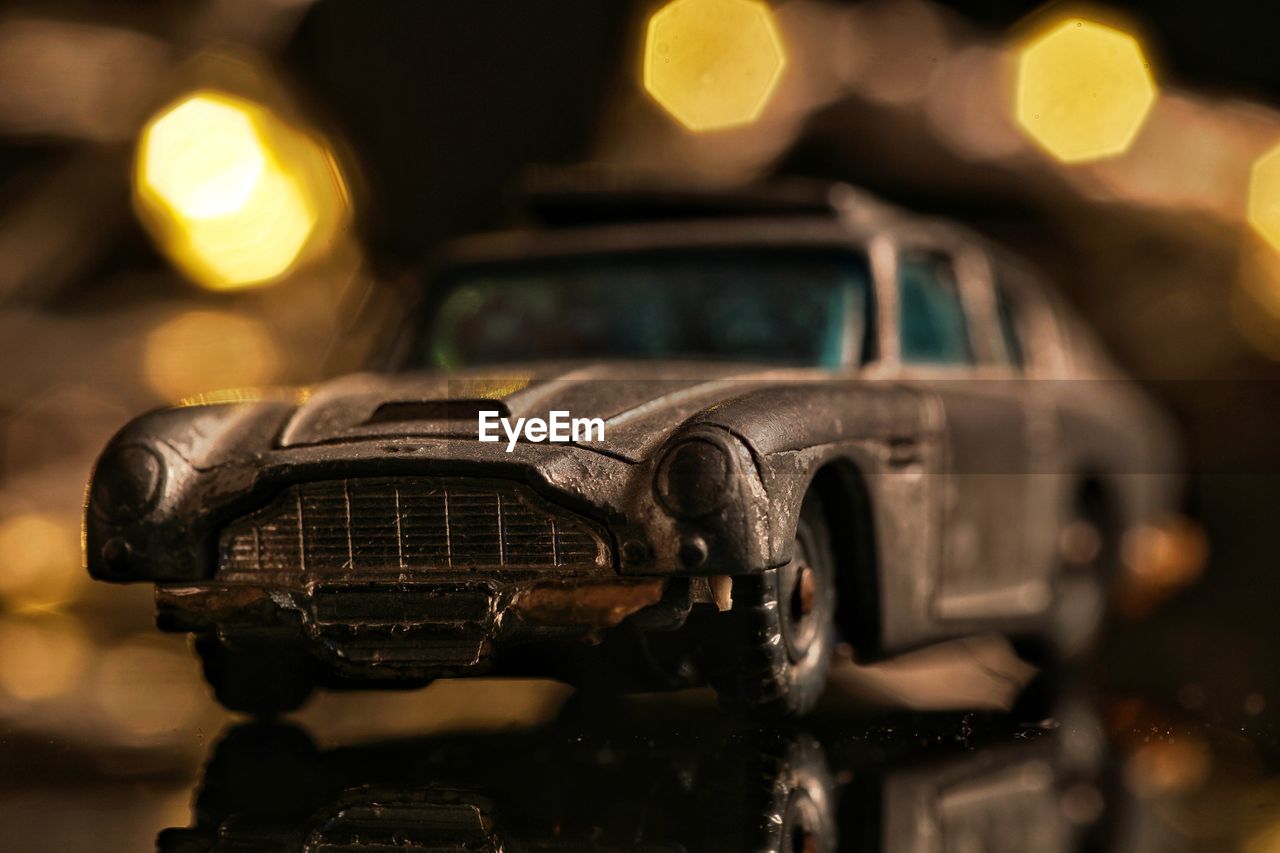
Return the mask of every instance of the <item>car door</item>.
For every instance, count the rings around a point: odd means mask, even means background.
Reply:
[[[1057,393],[1062,384],[1061,346],[1054,319],[1039,291],[1040,283],[1019,265],[1003,261],[988,267],[1001,346],[1010,372],[1009,388],[1022,407],[1025,419],[1027,466],[1023,491],[1023,532],[1020,576],[1023,591],[1021,597],[1029,611],[1033,602],[1043,597],[1047,606],[1051,576],[1057,565],[1060,524],[1060,499],[1070,480],[1063,463]]]
[[[914,234],[899,240],[895,268],[897,291],[897,371],[900,382],[929,396],[942,413],[944,442],[941,471],[942,537],[940,560],[934,570],[932,612],[936,619],[976,622],[1038,609],[1044,602],[1023,600],[1041,594],[1029,586],[1025,568],[1029,456],[1027,411],[999,337],[988,264],[982,251],[948,235]]]

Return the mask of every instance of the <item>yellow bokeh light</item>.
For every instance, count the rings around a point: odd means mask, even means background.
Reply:
[[[206,692],[195,660],[183,646],[157,637],[137,637],[112,648],[104,654],[97,672],[95,695],[98,703],[111,719],[133,735],[152,736],[184,727],[198,711]]]
[[[786,64],[785,51],[771,11],[763,0],[671,0],[648,19],[643,58],[643,84],[647,92],[684,126],[697,132],[745,125],[758,118],[776,88]]]
[[[1185,735],[1177,739],[1156,740],[1144,743],[1126,761],[1124,769],[1125,780],[1130,790],[1144,798],[1173,796],[1194,791],[1205,782],[1212,765],[1212,754],[1204,741],[1193,735]]]
[[[74,599],[86,578],[82,569],[77,525],[63,523],[47,515],[31,513],[11,517],[0,522],[0,553],[6,554],[4,566],[0,570],[0,596],[18,609],[35,609],[51,607]]]
[[[1270,823],[1265,824],[1262,828],[1251,832],[1243,844],[1243,853],[1280,853],[1280,820],[1272,819]],[[1259,808],[1266,808],[1272,804],[1266,802],[1265,806],[1260,804]]]
[[[249,317],[223,311],[191,311],[179,315],[162,323],[148,333],[145,344],[143,373],[148,386],[164,400],[177,401],[204,392],[218,389],[269,384],[276,377],[280,364],[280,358],[272,338],[263,325]]]
[[[1017,66],[1015,115],[1017,123],[1033,141],[1061,162],[1076,163],[1116,156],[1126,151],[1147,118],[1158,91],[1138,40],[1125,32],[1090,21],[1071,18],[1028,42],[1019,52]]]
[[[78,622],[68,617],[45,615],[38,617],[7,617],[0,621],[0,689],[21,701],[35,701],[53,698],[69,692],[81,681],[89,664],[89,642]]]
[[[346,191],[330,152],[314,137],[288,124],[258,103],[220,92],[202,89],[161,110],[142,130],[134,169],[136,205],[141,218],[171,260],[191,279],[211,289],[230,289],[270,283],[288,274],[313,251],[327,244],[346,212]]]
[[[1253,165],[1250,178],[1248,201],[1248,221],[1255,231],[1273,247],[1280,251],[1280,146],[1276,146],[1259,158]]]
[[[262,141],[247,112],[237,105],[203,96],[184,101],[156,120],[149,131],[146,157],[142,163],[143,179],[158,194],[166,198],[176,211],[191,219],[206,219],[228,215],[242,208],[267,167]]]

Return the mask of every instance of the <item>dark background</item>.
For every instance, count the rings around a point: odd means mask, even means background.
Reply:
[[[715,180],[795,175],[853,182],[905,207],[959,219],[1034,260],[1099,334],[1123,367],[1148,385],[1175,415],[1187,440],[1188,512],[1204,526],[1212,550],[1203,578],[1142,619],[1120,624],[1105,648],[1097,687],[1113,708],[1136,702],[1183,722],[1255,779],[1273,777],[1280,759],[1276,541],[1280,506],[1280,316],[1266,306],[1280,279],[1238,212],[1178,200],[1169,187],[1198,178],[1194,159],[1161,178],[1163,195],[1116,191],[1104,171],[1060,168],[1024,146],[993,157],[964,156],[926,119],[922,97],[886,99],[860,87],[868,71],[761,129],[705,142],[679,130],[636,89],[637,40],[651,3],[592,0],[397,0],[301,3],[155,2],[13,4],[3,16],[126,29],[152,40],[164,81],[141,89],[125,128],[98,136],[5,120],[0,129],[0,517],[37,512],[71,528],[92,455],[125,418],[160,401],[139,383],[139,349],[150,327],[181,311],[232,311],[259,319],[277,336],[281,383],[315,380],[330,340],[343,332],[343,288],[311,273],[262,291],[211,295],[182,280],[155,248],[128,208],[132,127],[187,78],[187,58],[211,50],[248,51],[334,143],[351,178],[358,271],[343,274],[376,292],[411,286],[439,243],[450,236],[503,225],[517,217],[511,187],[531,166],[593,162],[689,175],[715,160],[738,164]],[[0,760],[0,783],[16,789],[20,762],[50,761],[49,738],[57,754],[88,755],[104,790],[142,778],[178,781],[163,814],[182,824],[192,769],[224,717],[202,697],[176,724],[201,731],[196,741],[127,726],[132,696],[164,685],[180,670],[187,690],[200,689],[184,648],[152,638],[146,592],[81,586],[57,611],[86,645],[82,679],[64,695],[0,701],[11,761]],[[1280,141],[1279,6],[1222,0],[1214,3],[1110,3],[1139,33],[1164,90],[1264,118],[1249,126],[1247,150],[1260,153]],[[996,45],[1074,6],[987,2],[933,4],[883,1],[809,6],[854,9],[888,33],[901,18],[907,36],[882,48],[939,68],[947,58],[912,28],[922,14],[947,33],[947,50]],[[407,698],[322,706],[310,720],[340,733],[477,720],[476,705],[508,702],[496,691],[462,708],[423,717]],[[796,32],[793,68],[837,60]],[[9,791],[0,808],[10,816],[46,803],[39,793]],[[34,619],[14,597],[3,613],[24,626]],[[41,81],[0,67],[0,86]],[[77,814],[102,816],[94,794],[78,799]],[[552,701],[536,691],[513,704],[527,710]],[[793,0],[778,6],[780,18],[805,6]],[[47,802],[63,802],[54,782]]]

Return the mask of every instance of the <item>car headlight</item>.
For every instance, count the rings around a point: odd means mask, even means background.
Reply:
[[[709,514],[720,506],[725,497],[732,470],[732,460],[727,450],[719,443],[708,438],[692,437],[678,442],[666,451],[658,466],[655,481],[655,493],[663,508],[677,518],[693,518]]]
[[[105,521],[116,523],[128,522],[144,516],[154,507],[164,481],[164,462],[154,450],[141,445],[126,445],[108,450],[99,461],[94,473],[91,495],[91,505],[95,513]]]

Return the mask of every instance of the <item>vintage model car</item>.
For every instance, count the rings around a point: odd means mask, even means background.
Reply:
[[[543,225],[462,241],[447,255],[372,371],[336,379],[293,398],[171,408],[138,417],[109,443],[93,473],[86,514],[87,568],[102,581],[155,583],[161,628],[194,633],[215,693],[230,708],[267,712],[296,708],[315,686],[414,686],[445,675],[541,674],[581,683],[652,690],[710,683],[726,703],[783,713],[806,712],[818,699],[837,642],[867,661],[972,632],[996,632],[1059,657],[1082,647],[1097,628],[1124,533],[1172,508],[1172,451],[1167,426],[1134,387],[1116,376],[1078,324],[1023,266],[954,225],[909,217],[845,186],[809,193],[665,194],[661,204],[627,204],[605,195],[544,206]],[[601,425],[551,442],[546,428],[481,442],[481,419],[553,419],[553,412]]]

